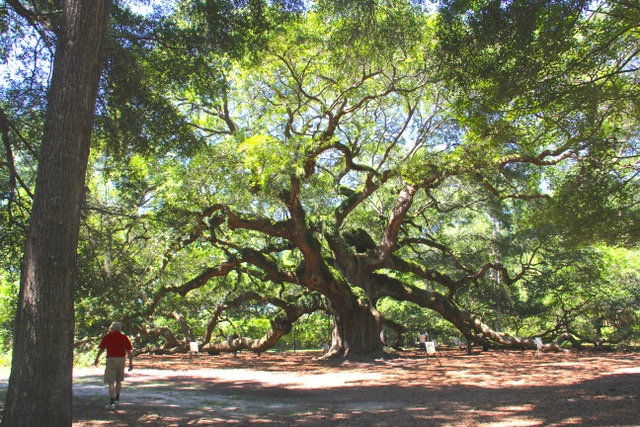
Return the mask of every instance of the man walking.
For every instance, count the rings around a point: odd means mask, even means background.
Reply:
[[[114,322],[111,326],[108,334],[103,337],[99,345],[99,351],[93,364],[98,365],[101,354],[106,350],[107,357],[104,375],[104,383],[108,384],[109,390],[110,402],[107,406],[108,409],[115,409],[119,404],[122,381],[124,380],[125,356],[128,356],[129,362],[129,372],[133,369],[132,358],[133,360],[132,346],[128,337],[121,332],[122,326],[121,322]]]

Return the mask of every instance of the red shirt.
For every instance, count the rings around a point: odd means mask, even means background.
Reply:
[[[107,350],[107,357],[126,357],[126,350],[132,350],[132,346],[127,336],[118,331],[114,331],[104,336],[100,343],[99,348]]]

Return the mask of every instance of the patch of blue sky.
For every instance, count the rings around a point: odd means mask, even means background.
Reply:
[[[5,49],[4,54],[0,60],[0,90],[4,90],[24,80],[25,76],[34,77],[42,83],[46,83],[50,76],[52,61],[52,53],[39,36],[34,31],[30,31],[28,27],[23,27],[22,32],[19,36],[9,38],[10,42]]]
[[[177,1],[167,0],[121,0],[120,4],[135,13],[144,16],[167,16],[172,12],[177,4]]]

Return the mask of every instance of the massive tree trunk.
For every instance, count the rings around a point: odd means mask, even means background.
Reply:
[[[102,47],[105,38],[109,0],[65,0],[63,6],[63,12],[50,89],[32,213],[22,266],[21,283],[17,313],[11,375],[2,423],[2,427],[67,426],[72,425],[72,380],[74,325],[74,284],[76,268],[76,254],[83,193],[97,91],[102,63]]]
[[[333,319],[332,342],[327,357],[342,357],[354,359],[365,358],[369,359],[382,357],[384,354],[384,345],[381,336],[383,317],[376,309],[372,307],[366,302],[361,300],[354,306],[347,310],[343,308],[338,310],[333,309]]]

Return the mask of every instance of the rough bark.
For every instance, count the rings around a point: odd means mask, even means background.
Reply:
[[[109,0],[66,0],[63,4],[62,18],[48,98],[48,103],[33,206],[22,266],[11,374],[2,423],[2,427],[35,426],[70,426],[72,422],[72,368],[73,360],[75,271],[81,208],[95,104],[102,62],[102,48],[106,32]]]
[[[381,337],[382,325],[382,317],[380,313],[370,306],[368,302],[360,301],[359,307],[347,313],[342,313],[342,333],[345,344],[343,347],[343,356],[351,358],[356,357],[379,358],[384,355]]]

